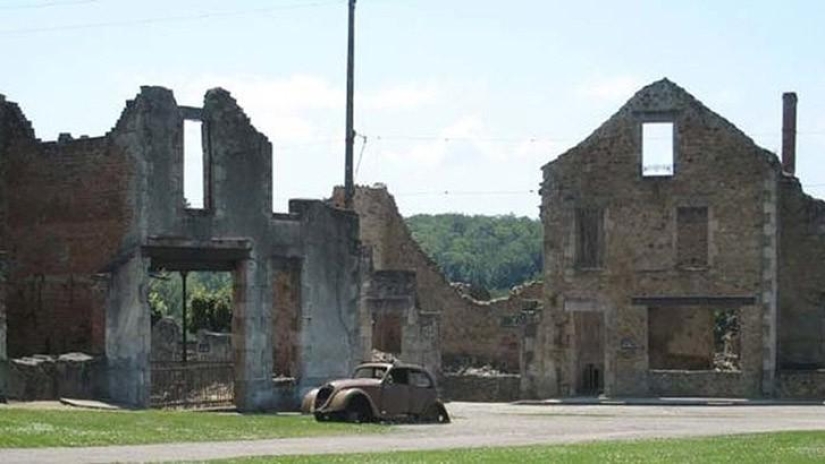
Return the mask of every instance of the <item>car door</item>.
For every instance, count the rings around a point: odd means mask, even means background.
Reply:
[[[437,393],[434,382],[428,373],[419,369],[414,369],[410,371],[410,413],[418,415],[424,413],[430,405],[431,405],[437,400]]]
[[[386,417],[391,417],[408,414],[410,409],[410,398],[409,369],[402,367],[392,367],[385,377],[381,387],[381,404],[380,406],[381,414]]]

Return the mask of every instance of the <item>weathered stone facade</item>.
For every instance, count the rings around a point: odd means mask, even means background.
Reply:
[[[437,264],[426,255],[412,236],[386,187],[358,187],[354,190],[353,208],[360,218],[360,240],[371,250],[372,262],[378,277],[376,284],[382,287],[388,275],[381,272],[395,271],[395,277],[413,283],[415,310],[404,312],[400,359],[412,362],[421,362],[435,372],[452,370],[462,366],[490,366],[504,372],[517,373],[520,369],[520,341],[523,310],[536,310],[541,300],[541,283],[537,282],[515,288],[508,297],[489,301],[477,301],[463,294],[447,281]],[[343,205],[343,189],[336,189],[333,196],[335,204]],[[392,322],[383,323],[373,318],[373,328],[392,327]],[[399,305],[397,295],[393,304]],[[403,304],[410,305],[406,299]]]
[[[542,219],[545,230],[544,310],[534,337],[535,345],[522,386],[532,395],[549,396],[603,392],[609,395],[656,395],[759,396],[776,394],[776,371],[783,364],[820,367],[822,360],[822,268],[818,257],[824,257],[823,228],[818,226],[823,207],[802,193],[792,172],[784,172],[777,156],[761,148],[724,118],[711,111],[680,87],[665,79],[643,88],[593,134],[543,168]],[[738,370],[721,372],[712,367],[714,318],[718,310],[731,311],[738,323]],[[672,168],[668,174],[652,176],[645,170],[643,126],[648,123],[672,123]],[[591,346],[600,346],[596,358],[586,353]]]
[[[346,375],[361,358],[358,309],[364,260],[358,237],[358,216],[314,200],[291,201],[289,214],[272,214],[272,147],[266,137],[257,131],[229,93],[219,88],[207,92],[202,109],[178,106],[171,91],[160,87],[144,87],[134,100],[130,100],[115,127],[103,137],[73,139],[63,134],[57,142],[40,142],[16,104],[0,99],[0,239],[0,249],[8,250],[8,290],[6,299],[0,299],[0,317],[4,301],[8,310],[8,345],[11,356],[78,351],[106,355],[106,393],[111,400],[139,406],[149,405],[151,336],[147,290],[150,271],[231,271],[234,275],[233,349],[236,403],[241,410],[267,409],[282,402],[273,386],[274,356],[280,356],[273,334],[289,334],[286,364],[299,381],[295,394],[326,379]],[[188,209],[183,196],[183,124],[186,119],[202,122],[204,208]],[[281,272],[293,277],[281,280]]]

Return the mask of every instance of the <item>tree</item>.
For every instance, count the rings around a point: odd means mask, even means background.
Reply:
[[[493,294],[503,294],[514,286],[536,278],[541,274],[542,256],[541,252],[542,234],[541,223],[537,220],[512,215],[500,216],[470,216],[458,214],[440,214],[436,215],[414,215],[405,220],[414,238],[425,252],[437,263],[450,281],[463,282],[490,289]]]

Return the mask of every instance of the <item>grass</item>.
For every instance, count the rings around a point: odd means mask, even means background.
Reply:
[[[338,423],[318,423],[310,416],[262,414],[250,415],[222,413],[175,411],[121,411],[111,412],[67,409],[43,410],[0,407],[0,448],[70,447],[234,440],[244,440],[366,433],[379,433],[387,427],[372,425],[358,425]]]
[[[786,463],[817,463],[825,461],[825,432],[784,432],[707,438],[652,440],[621,442],[608,441],[569,445],[467,449],[432,451],[337,455],[261,457],[221,461],[214,462],[230,464],[286,463],[299,464],[332,463],[491,463],[613,463],[734,463],[738,464],[779,462]]]

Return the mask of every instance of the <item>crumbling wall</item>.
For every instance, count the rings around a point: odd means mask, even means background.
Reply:
[[[644,297],[670,297],[668,308],[678,308],[682,297],[707,297],[707,306],[726,296],[743,297],[739,300],[742,360],[736,391],[754,395],[762,394],[763,372],[769,372],[775,353],[771,338],[775,313],[775,275],[770,270],[776,259],[774,179],[779,165],[776,156],[756,146],[751,139],[666,78],[641,89],[628,103],[584,141],[545,166],[542,188],[542,219],[545,231],[545,284],[544,313],[538,333],[536,356],[528,370],[539,377],[528,382],[539,396],[575,395],[575,371],[571,311],[586,307],[604,312],[606,333],[605,366],[605,392],[612,395],[645,395],[649,393],[648,307]],[[653,121],[673,122],[674,176],[642,177],[642,123]],[[707,208],[707,266],[683,266],[678,260],[678,208]],[[577,265],[577,210],[600,210],[602,263],[593,269]]]
[[[133,215],[127,194],[132,174],[129,158],[105,137],[73,139],[66,133],[56,142],[42,142],[35,138],[29,124],[16,106],[8,102],[2,102],[5,133],[3,145],[6,182],[14,185],[3,196],[7,203],[6,234],[3,243],[10,243],[8,295],[9,353],[14,356],[36,353],[60,353],[70,351],[103,352],[104,327],[102,286],[96,276],[102,271],[119,249]]]
[[[302,303],[301,310],[302,320],[299,388],[302,393],[332,378],[347,377],[363,358],[364,349],[361,344],[359,308],[360,293],[365,267],[360,250],[358,217],[351,212],[333,208],[320,201],[304,200],[290,200],[290,212],[301,217],[304,252],[302,271]]]
[[[439,315],[439,345],[441,352],[441,363],[445,370],[456,369],[462,366],[475,366],[490,365],[503,371],[518,372],[519,360],[520,314],[529,299],[539,300],[540,284],[534,284],[514,291],[508,298],[486,302],[479,302],[463,295],[447,281],[437,264],[427,256],[413,238],[397,208],[395,201],[385,187],[356,187],[353,205],[360,218],[361,241],[372,250],[373,265],[376,270],[403,270],[415,272],[418,315]],[[343,204],[343,190],[337,187],[332,198],[335,204]]]
[[[272,144],[256,129],[231,95],[221,88],[207,91],[202,108],[180,107],[169,89],[145,86],[127,105],[112,131],[102,137],[74,139],[63,134],[57,142],[40,143],[17,106],[0,98],[0,244],[9,248],[8,314],[10,347],[17,354],[79,350],[105,354],[106,390],[111,400],[137,406],[149,405],[151,386],[151,332],[147,288],[150,271],[228,271],[234,274],[233,347],[236,405],[242,410],[260,410],[296,400],[285,397],[273,385],[273,353],[283,353],[288,359],[281,364],[301,376],[302,387],[347,374],[362,354],[358,306],[364,260],[358,239],[357,216],[317,201],[298,202],[290,214],[272,214]],[[183,194],[183,128],[185,119],[201,121],[204,169],[204,208],[189,209]],[[287,261],[300,263],[288,276],[279,275]],[[272,336],[284,328],[284,340]],[[278,344],[295,350],[272,350]],[[295,324],[305,316],[306,324]]]
[[[803,192],[797,178],[785,177],[780,184],[780,226],[779,311],[778,360],[780,369],[797,370],[825,369],[825,268],[822,264],[825,260],[825,202],[814,199]]]

